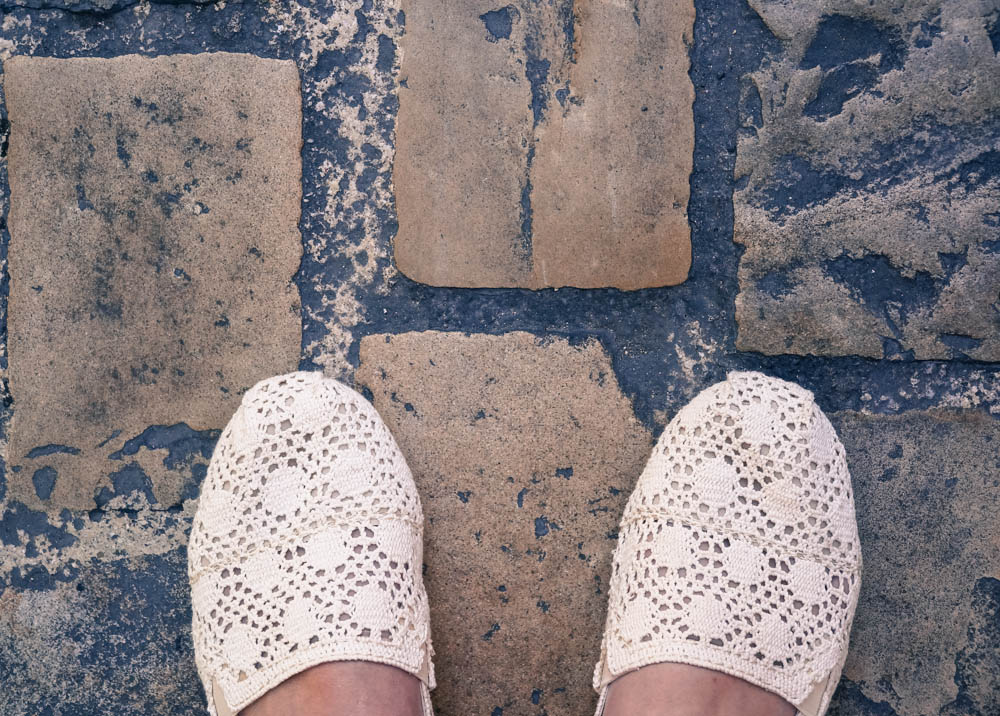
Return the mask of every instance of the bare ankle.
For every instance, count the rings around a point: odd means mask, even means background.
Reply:
[[[611,684],[603,716],[795,716],[795,707],[777,695],[736,677],[713,670],[683,664],[663,663],[647,666],[619,677]]]
[[[289,678],[240,712],[240,716],[282,716],[292,713],[303,716],[421,716],[421,702],[420,683],[416,677],[398,668],[373,662],[346,661],[320,664]]]

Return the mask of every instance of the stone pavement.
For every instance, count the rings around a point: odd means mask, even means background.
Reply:
[[[122,0],[14,0],[1,7],[0,290],[3,465],[0,474],[0,701],[1,714],[205,713],[191,651],[185,546],[200,483],[219,430],[247,387],[261,377],[297,368],[322,370],[365,391],[390,426],[415,474],[427,517],[426,570],[439,668],[438,713],[495,716],[592,714],[591,681],[619,515],[653,442],[667,420],[698,391],[736,369],[762,370],[809,387],[842,435],[855,483],[865,569],[852,649],[831,715],[994,716],[1000,712],[1000,111],[1000,3],[995,0],[694,0],[649,1],[521,0],[505,5],[477,1],[157,2]]]
[[[632,289],[677,284],[686,279],[691,260],[690,233],[686,218],[693,144],[692,87],[687,72],[694,9],[690,0],[636,0],[632,3],[529,1],[497,8],[491,0],[464,3],[457,13],[451,0],[403,2],[407,23],[401,43],[400,96],[394,176],[399,225],[394,254],[399,270],[408,277],[433,285],[473,287],[613,287]]]

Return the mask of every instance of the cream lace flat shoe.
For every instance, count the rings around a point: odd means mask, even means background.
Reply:
[[[652,663],[674,662],[700,666],[731,674],[777,694],[797,707],[799,716],[821,716],[826,712],[843,667],[860,586],[861,558],[850,478],[841,442],[807,389],[757,373],[741,372],[702,392],[671,421],[659,440],[624,511],[611,579],[607,622],[593,684],[600,694],[597,715],[602,714],[610,682],[622,674]]]
[[[195,657],[212,716],[234,714],[291,676],[321,662],[355,660],[378,662],[398,667],[420,678],[424,713],[431,716],[429,690],[435,688],[427,599],[422,580],[422,509],[410,472],[391,435],[372,406],[355,391],[318,373],[299,372],[262,381],[249,391],[218,441],[203,486],[189,541],[189,578],[191,584]]]

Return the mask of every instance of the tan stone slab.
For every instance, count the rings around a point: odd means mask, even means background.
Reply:
[[[439,686],[434,695],[437,712],[445,715],[490,714],[499,706],[505,716],[546,713],[552,716],[592,713],[596,698],[590,684],[603,628],[612,553],[621,512],[651,448],[651,436],[635,418],[617,383],[608,355],[595,340],[576,347],[564,339],[542,340],[524,332],[497,336],[429,332],[364,337],[357,381],[372,391],[375,405],[394,433],[415,476],[426,516],[425,558]]]
[[[94,494],[124,462],[108,457],[148,426],[186,423],[194,429],[222,428],[244,391],[260,378],[296,367],[302,342],[298,292],[291,279],[299,263],[301,109],[297,71],[293,63],[228,53],[194,55],[69,59],[15,57],[4,63],[4,87],[11,125],[9,167],[11,191],[9,344],[11,389],[14,405],[7,462],[21,470],[10,474],[10,497],[38,504],[31,476],[46,465],[59,471],[48,507],[92,508]],[[55,454],[28,459],[31,449],[49,445],[66,446]],[[157,493],[158,474],[150,474]]]
[[[753,109],[743,119],[735,167],[734,240],[741,245],[736,349],[759,353],[1000,362],[1000,259],[997,208],[1000,204],[1000,68],[995,47],[996,9],[975,0],[876,1],[848,4],[835,0],[750,0],[767,27],[782,41],[744,81],[740,106]]]
[[[1000,579],[1000,464],[997,459],[1000,442],[1000,421],[982,413],[939,413],[915,412],[892,416],[844,412],[830,416],[845,446],[853,479],[864,563],[861,593],[851,637],[851,647],[844,673],[872,702],[886,702],[897,715],[996,713],[997,676],[976,666],[976,653],[996,654],[996,630],[975,634],[973,626],[983,615],[977,614],[976,593]],[[995,606],[988,623],[996,624]]]
[[[693,89],[687,74],[694,10],[691,0],[640,0],[631,3],[581,0],[537,4],[526,0],[502,7],[484,0],[404,2],[407,21],[404,38],[394,179],[399,225],[394,249],[399,270],[416,280],[433,285],[476,287],[614,287],[629,289],[678,284],[686,278],[691,259],[687,206],[693,153]]]

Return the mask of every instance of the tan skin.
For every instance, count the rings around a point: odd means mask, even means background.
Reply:
[[[285,681],[240,712],[240,716],[421,716],[419,682],[415,677],[395,667],[366,662],[334,662],[315,666]],[[647,666],[620,677],[611,684],[603,716],[795,716],[795,708],[780,697],[738,678],[700,667],[670,663]]]
[[[796,709],[781,697],[736,677],[701,667],[672,663],[661,663],[647,666],[619,677],[610,686],[603,716],[795,716]]]
[[[355,661],[325,663],[312,667],[286,680],[240,712],[240,716],[422,716],[419,681],[416,677],[395,667],[376,663]]]

